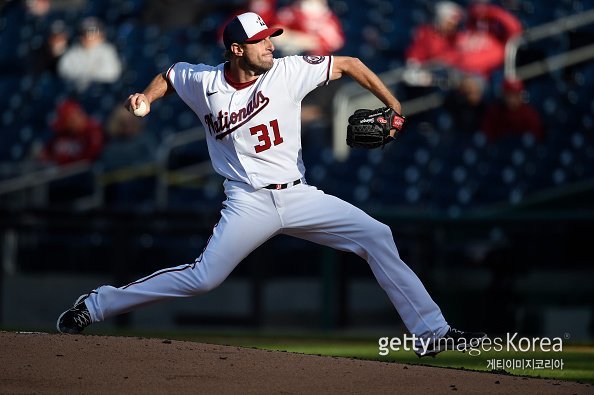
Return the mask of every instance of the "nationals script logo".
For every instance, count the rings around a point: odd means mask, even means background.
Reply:
[[[253,96],[246,106],[230,113],[228,112],[219,111],[217,116],[211,113],[205,116],[205,123],[211,135],[214,134],[216,139],[221,139],[234,131],[246,123],[250,120],[269,104],[270,99],[264,95],[261,91],[257,91]]]

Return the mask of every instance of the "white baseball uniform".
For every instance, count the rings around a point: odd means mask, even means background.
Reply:
[[[278,234],[286,234],[338,249],[355,253],[367,261],[379,283],[387,293],[409,331],[420,337],[442,337],[449,328],[440,310],[416,275],[400,258],[390,228],[350,204],[305,183],[305,169],[301,156],[301,100],[312,90],[329,82],[332,70],[333,56],[290,56],[275,60],[271,69],[249,84],[236,84],[226,75],[224,63],[214,67],[201,64],[176,63],[167,71],[167,78],[183,101],[197,114],[206,130],[208,148],[214,169],[225,178],[224,186],[226,197],[219,221],[203,252],[193,263],[161,270],[123,287],[102,286],[91,292],[85,302],[93,321],[100,321],[143,305],[170,298],[191,296],[207,292],[218,286],[247,255],[267,240]]]

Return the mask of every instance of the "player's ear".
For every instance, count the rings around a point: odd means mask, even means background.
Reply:
[[[237,43],[233,43],[230,47],[230,52],[232,53],[236,56],[243,56],[244,49],[241,45]]]

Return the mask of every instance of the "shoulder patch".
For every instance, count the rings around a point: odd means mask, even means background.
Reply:
[[[311,64],[318,64],[324,61],[325,57],[323,56],[318,56],[304,55],[303,57],[302,55],[303,60]]]

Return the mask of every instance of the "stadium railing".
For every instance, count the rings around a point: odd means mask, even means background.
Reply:
[[[167,207],[168,203],[169,190],[169,186],[183,184],[202,177],[205,175],[212,173],[212,167],[209,161],[200,162],[189,166],[185,166],[174,171],[169,171],[169,160],[175,148],[204,140],[206,136],[203,128],[197,127],[186,131],[170,135],[166,138],[159,148],[157,155],[157,179],[155,195],[157,207],[162,208]]]
[[[86,196],[79,197],[69,203],[77,210],[85,210],[100,207],[105,203],[105,189],[110,185],[150,176],[156,177],[156,185],[154,193],[156,207],[165,209],[168,205],[170,187],[182,185],[201,178],[213,172],[210,161],[200,161],[196,163],[171,170],[169,164],[176,148],[204,140],[205,136],[203,128],[199,127],[179,132],[168,136],[158,148],[156,162],[130,166],[107,172],[103,170],[100,164],[91,164],[87,162],[78,162],[62,166],[53,166],[33,171],[28,171],[20,175],[4,180],[0,182],[0,198],[8,196],[9,200],[20,193],[31,192],[28,199],[23,200],[20,196],[12,199],[13,205],[22,206],[45,206],[48,202],[48,190],[51,183],[68,180],[79,175],[89,175],[93,180],[93,187]]]
[[[573,30],[586,25],[594,24],[594,8],[592,10],[566,17],[528,29],[522,34],[509,40],[505,49],[505,58],[504,73],[506,78],[518,78],[522,80],[533,78],[550,72],[577,64],[594,58],[594,44],[588,45],[518,67],[516,63],[517,55],[520,47]]]

